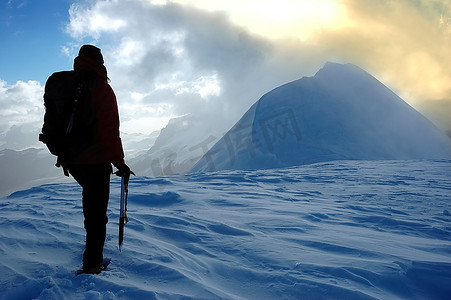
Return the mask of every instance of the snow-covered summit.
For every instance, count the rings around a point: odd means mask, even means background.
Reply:
[[[350,64],[327,63],[312,77],[305,77],[277,88],[266,94],[250,108],[237,124],[193,167],[191,171],[211,171],[225,169],[256,169],[285,167],[334,160],[428,159],[451,158],[451,140],[447,137],[429,121],[379,81],[357,66]]]

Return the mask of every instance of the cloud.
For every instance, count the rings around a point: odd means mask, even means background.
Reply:
[[[153,5],[145,1],[109,2],[98,2],[91,6],[74,5],[71,9],[71,21],[67,29],[72,36],[81,40],[95,39],[101,37],[98,44],[102,47],[112,85],[118,96],[124,128],[139,130],[136,111],[157,111],[162,108],[167,108],[160,112],[160,117],[168,120],[172,117],[193,113],[198,113],[208,117],[226,130],[264,93],[275,86],[274,80],[267,80],[278,73],[278,66],[270,66],[275,48],[267,40],[251,34],[244,29],[231,23],[226,14],[209,12],[187,6],[175,4]],[[88,24],[92,24],[95,19],[109,20],[115,24],[122,24],[111,30],[108,26],[91,28]],[[280,84],[291,77],[285,76],[276,80]],[[128,107],[133,109],[122,109]]]
[[[42,120],[44,109],[42,97],[43,93],[43,88],[38,81],[30,81],[26,82],[20,81],[13,85],[9,85],[4,81],[0,81],[0,117],[2,121],[0,124],[0,132],[3,132],[14,125],[34,124],[38,121]]]
[[[38,81],[30,81],[26,82],[20,81],[13,85],[9,85],[4,81],[0,80],[0,139],[2,142],[2,148],[20,149],[28,147],[32,145],[37,145],[39,131],[42,124],[44,111],[43,100],[43,88]]]
[[[451,57],[449,53],[451,46],[451,33],[449,19],[451,15],[451,3],[446,1],[411,1],[405,0],[391,1],[345,0],[345,4],[348,12],[348,25],[338,30],[332,30],[326,31],[313,38],[310,43],[315,44],[320,52],[348,61],[352,61],[367,69],[381,79],[408,101],[413,103],[433,99],[451,99]]]
[[[71,5],[69,12],[71,18],[68,26],[68,30],[73,37],[78,38],[86,35],[90,35],[97,38],[102,34],[106,32],[115,32],[124,26],[124,22],[120,19],[111,18],[108,13],[108,3],[104,1],[99,1],[94,4],[93,9],[86,9],[86,8],[76,4]],[[98,14],[97,11],[106,11],[102,14]]]
[[[174,0],[174,2],[195,7],[212,12],[221,11],[228,15],[231,22],[245,28],[251,32],[258,35],[273,39],[287,38],[292,37],[303,40],[307,39],[319,28],[334,26],[344,17],[344,8],[340,1],[332,0],[267,0],[263,1],[259,0],[246,0],[248,1],[234,0],[223,1],[221,0]]]
[[[428,1],[373,1],[367,0],[321,1],[315,6],[307,6],[308,2],[278,1],[279,7],[267,4],[280,13],[284,12],[283,7],[302,6],[304,10],[321,10],[317,27],[306,24],[310,32],[302,31],[296,26],[285,34],[286,39],[262,36],[258,31],[260,22],[255,21],[248,6],[240,8],[235,2],[214,2],[179,0],[180,4],[167,1],[156,5],[148,1],[98,1],[90,6],[72,5],[68,32],[76,39],[97,39],[103,47],[109,71],[120,100],[136,108],[143,106],[146,111],[166,107],[166,119],[198,111],[223,116],[227,125],[236,120],[259,96],[280,84],[308,75],[328,60],[356,63],[380,79],[407,101],[414,105],[423,101],[451,99],[451,59],[448,52],[451,47],[451,6],[450,2],[436,0]],[[134,117],[132,111],[124,116],[125,123],[132,124]],[[199,83],[207,81],[211,92],[199,87]],[[245,21],[246,13],[254,23]],[[137,94],[146,96],[139,98],[131,96]]]

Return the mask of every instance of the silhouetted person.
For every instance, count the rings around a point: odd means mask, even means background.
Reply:
[[[96,274],[103,270],[103,251],[106,235],[107,213],[110,185],[110,176],[113,170],[111,163],[115,166],[120,174],[130,174],[130,168],[124,163],[124,154],[119,131],[119,118],[116,97],[111,87],[108,83],[107,71],[104,65],[103,57],[99,48],[91,45],[84,45],[79,49],[79,54],[74,60],[74,70],[86,70],[89,74],[88,84],[96,123],[93,134],[93,143],[78,156],[70,161],[65,161],[65,167],[82,188],[84,227],[86,231],[86,247],[83,257],[83,272]]]

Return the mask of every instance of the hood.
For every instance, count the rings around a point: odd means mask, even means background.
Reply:
[[[81,56],[77,56],[74,60],[74,70],[89,70],[95,73],[97,76],[101,78],[105,81],[107,81],[107,72],[106,67],[102,64],[98,63],[93,60],[86,57]]]

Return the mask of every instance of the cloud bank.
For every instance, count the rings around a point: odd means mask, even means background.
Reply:
[[[228,3],[180,0],[176,1],[107,1],[98,1],[91,5],[73,4],[68,31],[75,39],[82,40],[92,39],[103,45],[108,57],[110,74],[122,100],[127,103],[122,110],[130,130],[140,117],[152,115],[155,122],[159,117],[162,124],[170,117],[196,112],[202,112],[226,119],[235,120],[265,92],[281,83],[311,74],[327,60],[355,63],[373,74],[387,84],[415,107],[425,101],[451,99],[451,59],[448,54],[451,47],[451,3],[444,1],[359,1],[355,0],[337,1],[321,1],[314,7],[309,7],[307,1],[298,1],[294,15],[302,16],[305,10],[318,11],[316,27],[311,19],[305,22],[305,30],[299,29],[299,24],[284,22],[284,9],[294,5],[292,1],[277,1],[274,11],[279,13],[278,19],[269,20],[268,24],[287,31],[279,36],[269,34],[265,37],[262,33],[262,22],[252,15],[252,11],[264,13],[264,8],[271,8],[269,0],[263,8],[255,1],[248,1],[242,9],[232,1]],[[335,10],[336,14],[325,20],[328,10]],[[270,18],[267,13],[261,18]]]
[[[143,131],[143,120],[149,121],[148,128],[155,128],[155,122],[161,127],[172,117],[195,113],[214,122],[224,128],[232,125],[262,93],[274,87],[275,81],[280,84],[294,76],[279,76],[284,72],[283,67],[274,62],[275,46],[260,37],[253,36],[242,28],[230,23],[225,14],[208,12],[187,6],[175,4],[156,5],[143,1],[128,1],[126,2],[98,2],[91,6],[72,5],[70,13],[72,19],[67,30],[74,38],[85,41],[93,39],[103,46],[108,70],[120,102],[123,127],[125,131]],[[114,25],[110,28],[97,20],[106,20]]]

